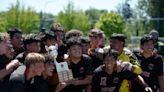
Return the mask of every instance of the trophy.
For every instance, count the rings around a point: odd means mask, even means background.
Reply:
[[[69,63],[65,62],[58,63],[56,60],[58,54],[57,49],[58,49],[58,45],[57,44],[55,45],[49,46],[48,49],[49,55],[50,55],[54,58],[54,62],[56,69],[59,83],[60,82],[64,82],[65,81],[72,80],[73,78],[73,76],[72,71],[68,68],[68,64]]]

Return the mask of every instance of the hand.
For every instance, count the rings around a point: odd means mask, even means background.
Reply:
[[[56,88],[55,92],[59,92],[64,89],[67,85],[67,83],[66,82],[62,82],[58,84]]]
[[[6,67],[7,71],[8,69],[12,69],[19,66],[20,64],[21,63],[17,60],[12,60]]]
[[[149,87],[145,87],[145,91],[148,92],[153,92],[151,88]]]
[[[127,70],[131,71],[132,67],[132,64],[128,62],[122,62],[121,67],[124,69],[122,70]]]
[[[68,81],[67,80],[67,84],[78,85],[78,79],[73,79]]]

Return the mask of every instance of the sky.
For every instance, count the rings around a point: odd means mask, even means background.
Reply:
[[[89,9],[91,7],[99,9],[105,9],[109,11],[114,10],[116,10],[116,6],[117,7],[119,3],[121,3],[126,0],[19,0],[21,4],[22,5],[26,7],[31,7],[38,12],[43,11],[41,12],[51,13],[55,15],[57,15],[60,11],[64,9],[64,7],[66,7],[69,1],[73,2],[75,7],[76,8],[84,10]],[[11,4],[15,4],[17,0],[1,0],[0,7],[0,11],[4,11],[8,10]],[[137,0],[130,0],[131,7],[134,8],[135,4],[136,4]]]

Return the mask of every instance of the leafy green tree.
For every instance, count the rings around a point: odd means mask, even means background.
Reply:
[[[89,31],[90,25],[89,17],[87,16],[86,15],[82,10],[75,9],[73,4],[74,3],[70,2],[69,3],[63,11],[59,12],[59,13],[56,17],[55,23],[56,22],[57,22],[61,23],[64,27],[66,31],[70,30],[71,29],[78,29],[84,32],[85,33],[87,33],[88,29]]]
[[[109,12],[111,13],[105,13],[102,15],[100,17],[96,24],[96,27],[101,29],[102,30],[103,30],[106,35],[106,36],[110,37],[112,33],[123,33],[123,29],[125,28],[124,21],[123,17],[118,14],[119,13],[113,12]]]
[[[86,15],[90,17],[89,18],[91,22],[91,28],[94,28],[97,21],[101,15],[101,14],[109,12],[106,10],[101,10],[94,8],[89,8],[89,9],[85,11]]]
[[[3,27],[1,31],[5,31],[9,29],[14,27],[18,27],[18,28],[22,29],[23,33],[37,32],[39,29],[39,23],[40,21],[39,16],[33,9],[29,7],[27,9],[23,8],[25,7],[20,5],[19,1],[17,1],[16,5],[11,4],[11,5],[8,11],[2,13],[3,16],[1,17],[3,18],[2,21],[0,19],[0,25],[1,23],[3,24],[2,28]]]
[[[5,27],[6,21],[5,23],[4,16],[5,16],[4,12],[0,12],[0,32],[5,32]]]
[[[159,31],[160,35],[160,36],[164,36],[164,30],[163,32],[164,28],[164,25],[163,27],[164,23],[164,20],[161,19],[164,18],[164,4],[163,0],[138,0],[137,11],[138,9],[138,14],[141,18],[146,19],[144,18],[148,16],[149,18],[150,16],[150,19],[145,21],[148,21],[148,26],[145,27],[147,27],[146,29],[148,30],[155,29]],[[158,19],[153,19],[155,18],[160,18]]]

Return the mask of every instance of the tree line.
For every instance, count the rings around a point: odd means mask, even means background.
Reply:
[[[122,5],[121,4],[122,8],[118,7],[116,11],[98,10],[100,9],[92,8],[92,7],[84,11],[82,9],[78,9],[75,7],[73,2],[69,2],[67,6],[64,7],[62,11],[59,12],[58,15],[47,14],[41,13],[36,12],[33,8],[29,7],[27,8],[23,7],[18,0],[16,4],[11,4],[8,10],[0,12],[0,32],[4,32],[10,28],[17,27],[21,29],[22,29],[23,34],[24,33],[38,32],[40,29],[40,27],[45,27],[47,30],[51,24],[55,22],[59,22],[64,26],[65,30],[65,31],[69,31],[71,29],[78,29],[82,31],[86,34],[88,33],[91,28],[99,28],[105,32],[106,36],[110,36],[113,32],[118,33],[123,33],[129,36],[136,35],[142,35],[147,32],[151,29],[157,29],[161,35],[162,36],[164,35],[163,31],[164,29],[163,25],[164,21],[160,20],[161,21],[155,21],[143,20],[141,19],[146,19],[146,17],[156,18],[156,17],[160,18],[164,18],[164,2],[161,1],[163,0],[138,0],[137,4],[135,9],[132,9],[130,5],[130,0],[125,0],[125,1]],[[47,20],[50,19],[51,17],[51,20]],[[139,32],[137,33],[134,32]]]

